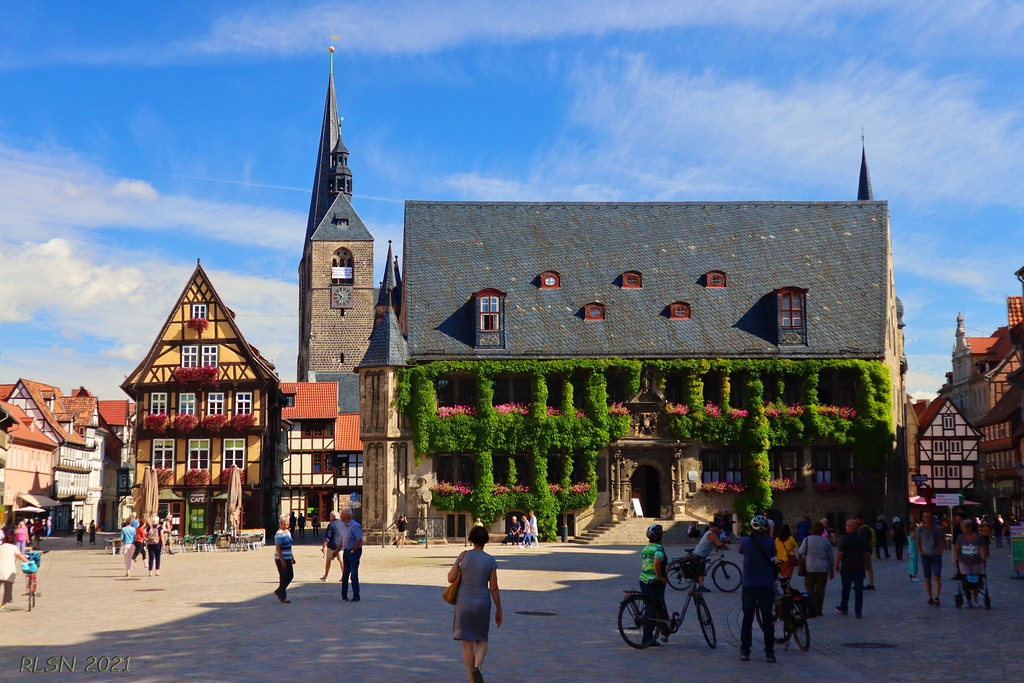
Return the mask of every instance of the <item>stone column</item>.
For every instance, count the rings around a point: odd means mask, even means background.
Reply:
[[[677,448],[673,453],[672,459],[673,487],[673,514],[674,518],[680,518],[684,515],[687,483],[683,459],[684,455],[683,449]]]

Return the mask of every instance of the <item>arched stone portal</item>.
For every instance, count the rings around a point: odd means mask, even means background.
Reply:
[[[645,517],[658,518],[661,514],[661,478],[658,469],[649,465],[640,465],[630,478],[630,487],[632,491],[632,497],[639,499]]]

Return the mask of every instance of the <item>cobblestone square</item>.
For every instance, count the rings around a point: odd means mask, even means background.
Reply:
[[[232,680],[464,681],[460,646],[451,640],[452,608],[441,600],[447,568],[463,547],[438,545],[401,549],[367,546],[361,565],[362,601],[341,603],[337,563],[327,584],[319,581],[324,567],[318,544],[296,545],[296,579],[289,591],[290,605],[280,604],[271,593],[277,583],[272,551],[195,553],[166,557],[161,577],[149,578],[139,562],[130,579],[123,577],[123,559],[92,548],[76,548],[72,539],[47,540],[37,608],[28,613],[20,574],[14,603],[1,615],[0,680],[135,680],[139,681]],[[876,563],[876,591],[866,593],[863,620],[837,615],[839,581],[829,584],[825,616],[811,621],[812,650],[778,649],[778,664],[769,666],[756,648],[749,663],[738,662],[740,594],[707,594],[718,633],[718,649],[709,651],[691,615],[664,647],[639,651],[624,645],[615,622],[621,590],[636,587],[640,546],[591,547],[548,544],[531,551],[491,544],[487,549],[497,557],[505,624],[493,629],[484,673],[487,681],[635,681],[658,677],[720,681],[867,681],[1020,680],[1018,654],[1024,582],[1011,580],[1007,550],[995,550],[990,566],[992,610],[958,610],[953,607],[954,584],[945,580],[942,608],[928,608],[923,583],[908,583],[904,564],[893,560]],[[85,673],[91,656],[94,669],[112,657],[130,657],[129,673]],[[64,672],[41,673],[50,657],[64,657]],[[684,594],[669,590],[669,609],[681,607]],[[977,670],[964,670],[964,655],[976,663]],[[867,649],[847,647],[856,643],[877,644]],[[668,547],[670,556],[682,554],[678,547]],[[953,574],[947,553],[945,576]]]

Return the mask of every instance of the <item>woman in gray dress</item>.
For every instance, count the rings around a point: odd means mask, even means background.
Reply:
[[[458,589],[453,628],[453,639],[462,641],[464,662],[472,683],[483,683],[483,678],[480,670],[487,652],[491,599],[495,605],[495,625],[500,628],[503,619],[497,580],[497,564],[493,557],[482,550],[489,539],[489,534],[483,526],[471,529],[468,539],[473,546],[472,550],[463,552],[448,573],[448,582],[454,582],[461,564],[462,576]]]

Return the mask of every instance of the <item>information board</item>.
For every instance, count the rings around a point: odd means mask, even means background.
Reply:
[[[962,505],[963,498],[961,494],[935,494],[934,499],[934,505],[942,507],[954,507]]]
[[[643,518],[644,516],[640,501],[638,498],[631,498],[631,503],[635,516],[639,518]]]

